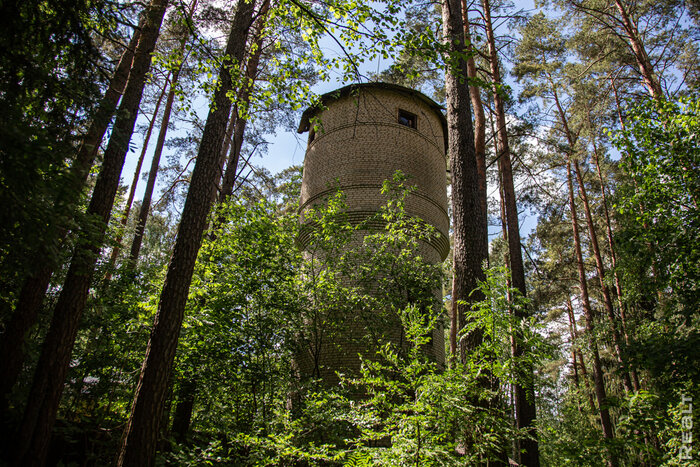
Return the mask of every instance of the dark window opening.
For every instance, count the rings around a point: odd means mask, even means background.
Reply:
[[[401,109],[399,109],[398,116],[398,123],[413,129],[417,129],[417,117],[416,115]]]
[[[315,126],[312,126],[309,131],[309,143],[313,142],[315,138]]]

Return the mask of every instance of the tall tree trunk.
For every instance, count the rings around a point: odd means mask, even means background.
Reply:
[[[184,53],[187,41],[187,36],[181,39],[178,54],[183,60],[173,72],[169,90],[162,118],[156,146],[151,163],[147,182],[136,223],[134,236],[131,246],[128,267],[135,268],[138,260],[145,230],[145,226],[150,212],[152,198],[155,188],[161,158],[167,133],[176,91],[180,73],[184,64]],[[197,0],[193,0],[190,6],[188,14],[188,20],[193,16],[196,6]]]
[[[592,252],[594,256],[605,309],[608,319],[613,340],[615,355],[621,370],[625,389],[628,392],[632,391],[631,381],[627,366],[623,356],[620,334],[618,328],[617,319],[614,312],[610,291],[605,281],[605,269],[603,264],[597,236],[583,179],[578,162],[574,159],[573,163],[579,188],[579,194],[583,204],[585,216],[587,223]]]
[[[488,213],[487,200],[486,157],[486,145],[485,134],[486,126],[484,109],[481,98],[481,88],[470,83],[469,88],[470,98],[474,115],[474,139],[476,160],[479,177],[480,202],[484,213]],[[461,0],[462,12],[462,17],[464,25],[465,37],[469,47],[469,55],[467,59],[467,72],[469,80],[475,80],[477,77],[477,71],[474,56],[477,52],[471,40],[470,25],[466,0]]]
[[[620,100],[615,82],[615,79],[611,76],[610,80],[616,106],[616,112],[620,126],[621,130],[625,131],[626,127],[624,119],[622,114]]]
[[[145,11],[138,26],[134,31],[127,47],[122,54],[113,74],[108,88],[101,102],[81,145],[72,170],[78,174],[79,184],[84,185],[107,129],[114,115],[118,102],[124,91],[130,76],[136,50],[148,18]]]
[[[179,70],[174,73],[168,94],[161,122],[158,138],[148,174],[148,178],[138,215],[136,223],[135,231],[130,250],[129,259],[129,267],[134,268],[138,260],[145,230],[145,226],[149,215],[151,204],[163,149],[175,96],[175,91],[179,74]]]
[[[40,355],[19,435],[16,459],[18,465],[43,465],[47,452],[52,429],[55,421],[66,374],[80,319],[85,307],[89,288],[95,265],[110,216],[128,146],[134,127],[149,66],[167,4],[167,0],[152,0],[148,8],[147,17],[134,56],[132,68],[98,177],[87,212],[94,221],[94,225],[81,231],[79,240]]]
[[[128,422],[126,426],[117,462],[117,466],[153,466],[164,400],[175,354],[189,289],[209,212],[214,199],[221,151],[231,107],[231,102],[226,94],[233,88],[229,71],[230,63],[227,59],[221,66],[219,74],[220,84],[215,92],[213,102],[207,118],[180,223],[177,237],[159,303]],[[244,55],[246,39],[253,17],[253,3],[241,1],[236,12],[228,39],[225,54],[228,59],[240,63]]]
[[[613,271],[618,305],[620,312],[620,317],[623,337],[625,342],[625,346],[629,349],[631,344],[628,331],[628,327],[625,304],[623,303],[623,299],[621,282],[617,268],[617,257],[614,242],[614,238],[612,230],[612,223],[608,207],[605,183],[602,172],[598,150],[595,140],[592,140],[594,160],[598,178],[601,188],[602,202],[604,211],[607,239],[610,255],[611,264]],[[629,368],[634,390],[638,392],[641,389],[637,372],[630,364]],[[589,121],[592,132],[592,123],[589,116]]]
[[[237,177],[240,154],[247,124],[247,120],[237,114],[237,111],[234,107],[235,119],[234,128],[231,145],[226,164],[226,168],[223,176],[218,201],[221,203],[225,202],[233,193],[233,191]]]
[[[585,385],[591,410],[595,412],[596,408],[588,377],[588,373],[582,353],[579,347],[575,346],[572,351],[574,356],[574,368],[578,367],[581,371],[581,375]],[[572,303],[570,298],[567,294],[567,309],[569,317],[572,346],[574,341],[578,341],[579,336],[577,324]]]
[[[479,200],[479,177],[474,144],[474,135],[471,118],[469,89],[464,84],[464,80],[467,76],[467,64],[464,58],[466,47],[460,0],[442,0],[443,34],[450,53],[450,68],[445,72],[448,133],[448,143],[447,152],[451,161],[453,226],[453,272],[451,329],[450,340],[454,358],[465,359],[467,347],[475,347],[482,339],[481,333],[477,332],[465,337],[458,346],[457,339],[458,333],[465,326],[469,304],[482,299],[483,295],[478,292],[478,282],[485,279],[482,263],[487,259],[488,253],[486,215]]]
[[[46,262],[42,254],[35,263],[40,265],[37,270],[26,278],[20,291],[15,309],[5,328],[0,344],[0,418],[5,418],[7,411],[7,397],[16,383],[24,362],[23,346],[28,333],[35,324],[52,275],[56,265],[51,262]],[[98,150],[125,86],[133,60],[134,51],[141,32],[141,25],[135,29],[128,45],[122,54],[113,74],[108,88],[98,107],[91,124],[83,139],[81,146],[71,168],[69,178],[70,186],[56,202],[58,207],[74,204],[84,186]],[[68,228],[64,226],[59,227],[55,245],[62,244],[68,232]]]
[[[604,438],[611,440],[614,436],[608,406],[603,374],[594,327],[594,318],[589,298],[584,263],[581,249],[571,171],[571,162],[567,161],[567,185],[569,193],[569,201],[576,259],[579,278],[579,284],[586,325],[586,333],[588,337],[590,349],[593,357],[593,364],[594,386]],[[608,465],[617,467],[617,461],[613,453],[608,451]]]
[[[172,433],[176,442],[180,444],[185,442],[191,421],[196,394],[197,386],[196,380],[186,377],[180,384],[175,410],[172,427]]]
[[[575,323],[575,319],[572,307],[568,305],[567,312],[569,324],[570,341],[572,362],[572,367],[574,374],[574,383],[577,390],[580,390],[579,375],[579,367],[577,357],[576,340]]]
[[[270,4],[270,0],[265,0],[260,8],[259,17],[255,27],[254,38],[252,46],[252,52],[249,57],[247,62],[245,78],[238,94],[237,104],[234,108],[235,116],[236,120],[234,126],[233,138],[231,148],[223,178],[219,195],[219,202],[223,202],[232,195],[235,183],[243,140],[247,123],[247,119],[238,115],[238,107],[248,107],[258,71],[262,49],[263,36],[265,20]]]
[[[141,171],[142,166],[149,144],[152,133],[162,101],[168,88],[169,76],[166,76],[165,82],[159,96],[151,119],[142,145],[142,149],[137,162],[125,207],[120,223],[121,225],[121,230],[115,240],[115,245],[110,255],[105,281],[110,281],[112,276],[112,270],[118,258],[123,238],[123,232],[128,222],[130,212],[133,202]]]
[[[609,289],[605,281],[605,273],[596,233],[585,188],[577,160],[574,160],[573,163],[578,184],[580,196],[583,202],[585,215],[592,248],[596,263],[596,266],[606,311],[610,325],[615,352],[615,356],[622,371],[623,383],[627,392],[631,391],[632,387],[630,377],[624,361],[620,342],[620,338]],[[573,152],[577,139],[573,134],[569,126],[567,117],[556,90],[556,86],[552,77],[548,73],[548,79],[552,88],[552,92],[561,123],[571,151]]]
[[[221,192],[221,184],[224,178],[225,166],[227,162],[229,151],[233,138],[234,129],[237,118],[237,111],[234,104],[228,122],[224,141],[221,152],[219,172],[217,179],[219,180],[218,187],[219,197]]]
[[[508,139],[504,104],[497,86],[502,83],[501,79],[494,33],[492,26],[490,0],[482,0],[484,23],[489,53],[489,60],[493,86],[494,111],[497,125],[496,131],[500,153],[496,155],[501,165],[503,190],[506,215],[511,278],[513,285],[525,298],[526,294],[525,275],[521,247],[517,206],[513,181],[512,166]],[[530,437],[520,442],[520,463],[528,467],[539,467],[539,447],[534,423],[536,416],[534,385],[534,369],[528,364],[523,364],[524,368],[520,370],[514,389],[515,397],[516,425],[521,429],[527,429]],[[521,358],[525,352],[522,343],[522,336],[516,335],[514,339],[514,358]],[[527,319],[529,312],[521,307],[514,307],[515,317],[521,321]]]
[[[663,99],[663,92],[659,82],[654,72],[653,66],[648,56],[640,36],[637,26],[620,0],[615,0],[615,4],[620,14],[620,18],[631,49],[643,80],[644,84],[651,96],[655,99]]]

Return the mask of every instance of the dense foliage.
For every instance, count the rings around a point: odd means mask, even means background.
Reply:
[[[452,2],[329,0],[187,1],[33,0],[0,2],[0,183],[0,458],[4,465],[129,465],[129,459],[142,459],[146,465],[435,465],[664,466],[697,465],[700,390],[700,74],[698,2],[643,0],[556,0],[523,12],[507,2]],[[345,194],[330,187],[325,200],[298,213],[303,168],[296,165],[274,175],[255,161],[267,153],[273,133],[297,128],[300,109],[319,103],[314,91],[369,78],[420,89],[445,106],[448,122],[473,122],[473,130],[450,125],[454,142],[447,173],[452,186],[453,255],[442,265],[425,260],[425,247],[437,232],[405,211],[414,183],[399,172],[382,186],[383,208],[362,223],[350,222]],[[336,372],[317,364],[324,349],[345,352],[342,342],[358,343],[358,371]],[[465,221],[483,227],[483,238],[454,220],[467,204],[483,215]],[[489,255],[462,270],[465,244]],[[133,154],[135,172],[128,191],[118,178]],[[435,332],[444,332],[445,349],[434,350]],[[465,155],[475,183],[465,187]],[[141,169],[156,146],[148,177]],[[458,291],[468,275],[474,290]]]

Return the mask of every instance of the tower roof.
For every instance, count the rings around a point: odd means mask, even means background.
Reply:
[[[445,147],[447,147],[447,123],[445,115],[443,113],[444,108],[438,104],[433,100],[421,92],[407,87],[391,83],[377,82],[371,82],[369,83],[354,83],[321,95],[318,103],[309,107],[303,112],[297,132],[304,133],[310,129],[310,121],[312,117],[330,103],[341,98],[358,92],[365,89],[374,89],[387,90],[411,96],[417,98],[431,108],[439,118],[441,123],[445,140]]]

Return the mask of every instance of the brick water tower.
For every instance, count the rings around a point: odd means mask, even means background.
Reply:
[[[428,243],[421,244],[421,256],[434,264],[443,261],[449,253],[449,221],[447,209],[446,176],[446,121],[440,106],[420,92],[398,85],[383,83],[351,84],[322,96],[320,105],[308,108],[303,114],[298,133],[310,132],[304,165],[299,212],[303,223],[305,209],[321,203],[339,187],[345,193],[348,210],[348,222],[359,223],[374,215],[387,200],[381,193],[382,184],[400,170],[416,188],[406,199],[407,214],[420,218],[435,228],[438,235]],[[358,348],[358,340],[348,337],[326,342],[316,355],[302,354],[297,360],[302,376],[318,376],[331,383],[337,382],[335,371],[345,372],[359,369],[358,353],[367,353]],[[434,361],[444,362],[444,333],[441,325],[433,334],[427,353]],[[302,248],[308,245],[309,236],[302,234],[298,240]],[[348,329],[346,336],[357,336],[357,329]]]

